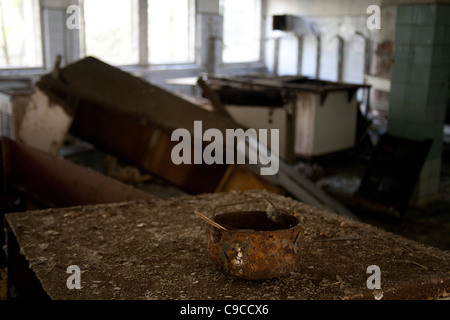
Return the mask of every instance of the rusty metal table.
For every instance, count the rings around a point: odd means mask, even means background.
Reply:
[[[189,299],[193,300],[250,299],[258,300],[313,299],[437,299],[450,295],[450,253],[415,242],[333,213],[319,210],[289,198],[260,191],[202,195],[144,202],[131,202],[6,214],[10,274],[14,283],[16,294],[32,296],[38,291],[29,289],[33,283],[41,287],[44,296],[54,299],[125,299],[129,300],[148,299]],[[253,281],[233,279],[215,270],[207,257],[205,223],[193,214],[194,209],[210,215],[214,206],[262,196],[269,197],[278,207],[289,211],[300,218],[304,230],[301,245],[301,255],[298,267],[288,275],[277,279]],[[81,289],[68,289],[66,284],[68,277],[67,268],[73,264],[80,268]],[[369,289],[366,282],[371,275],[366,271],[370,265],[377,265],[381,270],[380,289]],[[19,274],[28,268],[34,276],[34,280]]]

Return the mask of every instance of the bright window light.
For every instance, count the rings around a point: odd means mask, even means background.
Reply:
[[[88,56],[94,56],[108,63],[115,65],[131,65],[138,64],[139,60],[139,54],[138,41],[139,37],[138,22],[138,4],[137,0],[84,0],[84,18],[85,54]]]
[[[194,14],[195,12],[194,1],[190,0],[148,0],[148,34],[149,62],[152,64],[175,63],[186,63],[194,61],[194,23],[195,19]]]
[[[34,68],[43,66],[43,53],[41,37],[39,0],[0,0],[0,68]]]
[[[224,46],[222,60],[226,63],[251,62],[259,61],[260,57],[261,29],[261,0],[222,0],[224,24],[223,37]]]

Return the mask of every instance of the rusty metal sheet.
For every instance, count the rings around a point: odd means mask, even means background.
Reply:
[[[186,164],[176,165],[171,161],[171,150],[178,142],[170,141],[170,134],[154,126],[140,123],[131,117],[124,116],[116,112],[87,103],[82,103],[78,108],[71,130],[73,134],[124,160],[149,172],[191,193],[214,192],[227,169],[228,165],[190,165]]]

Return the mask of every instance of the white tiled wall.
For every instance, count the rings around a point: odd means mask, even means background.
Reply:
[[[295,75],[297,71],[298,52],[295,38],[291,32],[282,33],[278,31],[272,32],[272,15],[287,14],[303,17],[306,27],[315,24],[322,35],[322,45],[319,78],[329,80],[336,81],[338,76],[337,68],[338,50],[338,41],[335,36],[338,35],[344,38],[345,42],[343,73],[343,82],[362,83],[365,63],[365,45],[360,36],[355,35],[356,30],[368,36],[366,24],[368,16],[366,10],[369,5],[380,5],[380,1],[370,0],[353,1],[349,0],[337,0],[316,2],[305,0],[267,0],[267,12],[265,48],[266,52],[265,62],[269,71],[273,72],[274,61],[273,44],[276,33],[283,38],[280,42],[281,48],[279,70],[279,75]],[[310,27],[300,31],[304,34],[302,69],[302,74],[311,77],[316,77],[316,67],[317,41],[312,32]]]

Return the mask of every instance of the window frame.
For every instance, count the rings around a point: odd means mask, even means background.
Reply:
[[[266,19],[265,14],[267,7],[267,0],[260,0],[261,4],[260,13],[260,27],[259,25],[260,30],[259,51],[259,59],[254,61],[230,62],[225,62],[223,59],[223,46],[220,56],[219,68],[252,68],[265,67],[265,62],[264,64],[265,59],[264,40],[266,36],[266,27],[265,29]],[[223,12],[221,14],[224,20]]]
[[[191,35],[190,34],[191,40],[193,61],[189,62],[159,63],[151,63],[149,55],[148,12],[149,4],[148,0],[137,0],[138,10],[137,20],[138,30],[138,62],[133,64],[120,64],[115,66],[127,71],[138,73],[140,69],[149,70],[172,70],[183,69],[181,70],[198,68],[196,51],[197,43],[197,35],[196,30],[197,23],[196,0],[189,0],[189,7],[193,12],[188,12],[189,18],[189,27]],[[85,31],[84,20],[80,31],[82,34],[80,35],[85,42]],[[81,57],[86,57],[86,48],[84,42],[80,54]],[[84,6],[81,7],[83,18],[84,16]]]
[[[39,13],[39,17],[38,21],[34,21],[34,23],[39,23],[40,35],[40,43],[42,55],[41,58],[41,66],[31,67],[20,67],[4,68],[0,68],[0,76],[4,76],[6,77],[11,76],[34,75],[38,75],[44,73],[47,69],[45,44],[46,38],[45,36],[43,10],[42,0],[37,0],[38,9]]]
[[[189,39],[192,52],[189,54],[192,54],[192,61],[183,62],[161,63],[154,63],[150,62],[149,52],[148,17],[148,0],[137,0],[140,2],[146,2],[145,10],[146,18],[146,23],[139,24],[140,28],[145,26],[146,41],[145,42],[146,51],[142,50],[143,60],[146,56],[147,62],[143,64],[151,69],[162,70],[157,66],[166,66],[166,69],[179,69],[178,66],[197,66],[197,56],[196,52],[197,42],[197,34],[196,30],[197,26],[197,0],[189,0],[188,8],[189,6],[188,19]],[[140,30],[140,32],[144,33],[144,30]],[[140,10],[145,8],[144,7],[140,8]],[[140,38],[140,41],[144,40]]]
[[[137,19],[138,32],[137,41],[138,54],[138,58],[136,63],[126,64],[111,64],[114,66],[122,69],[126,68],[130,68],[143,67],[144,65],[141,61],[141,49],[142,45],[141,40],[142,29],[141,20],[141,5],[148,0],[137,0],[137,16],[134,18]],[[81,11],[81,26],[79,31],[80,35],[80,60],[89,56],[86,52],[86,36],[85,15],[85,11],[84,0],[81,0],[79,4]]]

